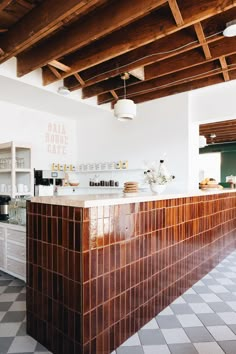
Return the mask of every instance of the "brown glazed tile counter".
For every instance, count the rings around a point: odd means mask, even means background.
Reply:
[[[147,201],[134,201],[126,200],[125,204],[105,205],[86,207],[57,205],[53,203],[43,204],[39,199],[28,203],[27,208],[27,329],[29,334],[35,338],[55,354],[106,354],[110,353],[210,270],[229,253],[236,248],[236,191],[213,193],[163,199],[159,197],[147,197]]]

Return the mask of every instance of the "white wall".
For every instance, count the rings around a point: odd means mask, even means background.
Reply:
[[[235,119],[236,115],[235,93],[236,91],[236,80],[231,81],[215,85],[192,91],[189,93],[190,99],[190,109],[191,117],[192,121],[200,123],[204,123],[220,121]]]
[[[17,141],[31,144],[33,153],[33,167],[37,169],[50,169],[52,163],[71,163],[75,164],[77,160],[77,150],[76,146],[77,132],[77,122],[73,120],[64,119],[55,115],[26,108],[21,106],[8,103],[9,102],[0,101],[0,122],[1,126],[0,133],[0,142]],[[56,128],[57,132],[55,134],[54,132]]]
[[[111,161],[124,160],[129,160],[129,168],[144,167],[144,160],[154,161],[164,158],[169,171],[176,176],[176,180],[172,184],[168,186],[168,190],[183,191],[189,188],[189,173],[190,168],[189,163],[189,149],[191,142],[189,138],[188,101],[188,94],[185,93],[137,105],[137,118],[132,122],[120,122],[115,119],[112,112],[104,112],[103,116],[99,118],[91,117],[78,122],[78,158],[79,162]]]

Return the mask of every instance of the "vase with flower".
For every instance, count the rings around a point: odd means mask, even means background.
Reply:
[[[160,160],[159,166],[157,167],[155,166],[150,169],[146,170],[144,173],[146,182],[149,183],[151,191],[156,194],[160,194],[164,192],[167,186],[167,184],[171,182],[175,177],[169,173],[164,163],[164,160]]]

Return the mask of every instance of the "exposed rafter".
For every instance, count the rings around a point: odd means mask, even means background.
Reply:
[[[194,26],[199,42],[202,46],[206,59],[210,59],[211,57],[211,55],[208,44],[207,43],[201,23],[199,22],[200,23],[196,23]]]
[[[223,76],[225,81],[229,81],[230,79],[228,70],[228,66],[226,60],[227,59],[223,56],[219,58],[220,62],[223,72]]]
[[[184,23],[184,21],[178,5],[176,0],[168,0],[169,5],[172,12],[174,18],[177,25],[178,26],[182,26]]]
[[[188,68],[180,72],[180,71],[147,81],[138,83],[127,87],[126,92],[127,98],[132,98],[133,96],[137,96],[141,94],[147,93],[161,89],[169,87],[178,86],[188,82],[197,81],[204,78],[208,78],[216,75],[223,74],[224,70],[218,65],[213,62],[210,62],[190,68]],[[98,96],[98,102],[99,104],[111,102],[112,100],[109,93],[103,93]],[[236,71],[236,64],[226,70],[230,71]],[[116,91],[120,98],[123,96],[122,90],[120,89]]]
[[[99,0],[57,0],[49,0],[41,2],[43,3],[32,10],[20,21],[10,28],[8,32],[3,36],[2,36],[0,45],[5,54],[0,57],[0,63],[1,63],[21,52],[28,47],[31,46],[60,27],[65,19],[74,14],[87,10],[91,7],[99,3]]]
[[[134,21],[143,16],[147,13],[163,4],[166,0],[120,0],[117,2],[108,2],[107,6],[97,10],[94,14],[81,21],[77,22],[61,33],[60,32],[45,42],[21,55],[18,56],[18,76],[21,76],[35,69],[46,65],[50,59],[50,61],[67,54],[90,43],[95,40],[104,36]]]
[[[130,73],[126,91],[127,96],[138,103],[172,94],[231,80],[236,79],[236,38],[227,38],[222,35],[226,24],[236,18],[236,0],[200,0],[196,1],[182,0],[69,0],[17,0],[11,1],[0,0],[0,58],[0,64],[13,56],[17,56],[17,66],[19,77],[37,68],[42,68],[43,85],[49,84],[64,79],[64,85],[71,91],[81,89],[83,99],[98,96],[98,104],[116,101],[124,96],[123,82],[120,78],[125,71]]]
[[[84,86],[85,84],[85,82],[84,81],[78,73],[75,73],[74,76],[81,86]]]
[[[1,0],[0,3],[0,12],[4,10],[12,1],[13,0]]]
[[[70,72],[62,74],[62,77],[67,77],[75,73],[105,61],[130,50],[130,48],[137,48],[175,32],[179,30],[179,28],[175,26],[166,11],[166,7],[154,14],[151,14],[143,19],[137,21],[132,25],[118,31],[109,36],[104,40],[97,41],[97,46],[90,46],[86,48],[86,51],[79,51],[73,54],[73,57],[66,63],[72,68]],[[187,0],[184,4],[185,6],[180,10],[185,20],[184,26],[180,28],[186,27],[208,18],[215,14],[219,13],[236,6],[236,1],[225,0],[222,4],[221,0],[204,0],[204,7],[201,0],[190,4]],[[43,81],[45,85],[54,82],[55,78],[46,67],[43,71]],[[20,68],[22,68],[24,62],[19,61]],[[141,27],[143,31],[139,31]],[[151,27],[153,31],[149,31]],[[124,42],[124,37],[127,40]]]

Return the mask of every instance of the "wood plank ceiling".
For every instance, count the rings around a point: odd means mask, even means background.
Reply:
[[[204,135],[205,136],[207,140],[207,144],[224,143],[235,142],[236,140],[236,120],[227,120],[229,121],[225,121],[210,123],[200,125],[200,135]]]
[[[236,37],[226,38],[222,33],[227,22],[236,19],[236,0],[201,0],[195,1],[181,0],[34,0],[0,0],[0,64],[16,55],[17,61],[17,75],[20,77],[38,68],[42,68],[42,81],[45,86],[64,78],[64,85],[72,91],[82,89],[82,95],[84,99],[96,96],[98,104],[111,103],[124,96],[123,82],[119,76],[125,72],[131,72],[131,77],[127,82],[127,97],[138,103],[222,82],[236,79]]]

